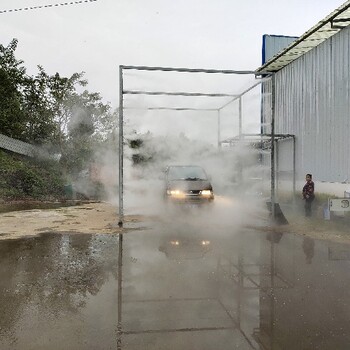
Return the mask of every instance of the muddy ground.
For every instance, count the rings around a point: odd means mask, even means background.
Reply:
[[[85,234],[98,233],[104,234],[126,232],[130,227],[142,229],[143,224],[150,220],[157,220],[157,217],[147,217],[139,215],[126,215],[124,219],[124,228],[118,227],[118,206],[107,202],[76,202],[74,205],[52,209],[35,209],[6,212],[0,213],[0,239],[14,239],[25,236],[34,236],[44,232],[87,233]],[[256,229],[261,232],[272,232],[293,233],[318,239],[333,241],[341,243],[350,243],[349,218],[337,218],[327,221],[317,216],[310,219],[306,219],[299,213],[286,209],[284,213],[288,221],[287,225],[277,225],[270,221],[267,210],[265,218],[263,213],[259,213],[262,223],[257,226],[247,224],[246,227],[252,229]],[[5,210],[4,205],[2,209]]]
[[[350,247],[345,218],[328,222],[316,217],[306,221],[300,213],[284,210],[290,225],[273,225],[259,205],[255,212],[236,209],[245,203],[225,207],[219,200],[213,211],[197,210],[169,216],[126,216],[123,229],[118,227],[118,207],[109,203],[81,203],[68,207],[14,211],[0,214],[0,316],[0,349],[12,350],[111,349],[136,350],[249,349],[284,349],[289,350],[312,349],[348,349],[350,341],[349,315],[350,311],[350,283],[346,276],[350,267]]]
[[[122,231],[118,226],[118,208],[112,204],[105,202],[95,202],[83,203],[79,202],[75,205],[51,209],[37,209],[23,210],[0,213],[0,239],[14,239],[25,236],[34,236],[43,232],[48,232],[91,233],[118,233]],[[125,216],[125,223],[141,222],[144,218],[137,216]]]

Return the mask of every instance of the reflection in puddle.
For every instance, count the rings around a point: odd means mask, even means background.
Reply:
[[[152,348],[162,344],[164,348],[191,348],[190,343],[195,347],[205,349],[310,349],[347,349],[350,338],[350,325],[345,321],[348,317],[349,283],[342,275],[350,265],[330,266],[330,258],[336,259],[337,251],[339,259],[350,257],[344,252],[350,250],[343,247],[341,251],[328,243],[281,233],[257,234],[246,232],[234,237],[182,230],[170,234],[159,232],[158,250],[167,260],[155,253],[157,242],[147,234],[147,241],[139,237],[128,236],[125,249],[130,250],[138,240],[140,254],[134,253],[140,263],[138,267],[127,264],[128,274],[124,276],[124,283],[140,287],[133,290],[123,290],[123,299],[119,307],[123,307],[120,337],[120,349],[131,349],[143,342]],[[135,277],[143,274],[143,280],[135,283]],[[152,261],[143,261],[143,256],[153,256]],[[200,243],[205,241],[211,242],[203,249]],[[204,271],[208,271],[211,278],[205,277]]]
[[[116,243],[116,236],[108,235],[94,236],[90,235],[44,234],[38,237],[16,240],[2,241],[0,245],[0,303],[1,307],[0,330],[0,342],[7,348],[23,349],[29,349],[25,344],[39,342],[38,346],[30,348],[44,349],[48,347],[54,349],[63,346],[70,349],[70,341],[74,341],[75,334],[81,325],[79,320],[82,310],[92,310],[99,298],[93,298],[103,291],[103,287],[110,278],[116,279],[116,272],[117,259],[115,255]],[[46,342],[50,339],[56,339],[57,343],[49,346]],[[62,330],[65,334],[62,340]]]
[[[200,231],[185,225],[175,230],[159,228],[142,232],[136,231],[120,235],[45,234],[34,238],[0,242],[0,348],[13,349],[146,349],[288,349],[347,349],[350,342],[350,325],[348,321],[350,312],[350,284],[347,277],[350,266],[348,247],[287,234],[270,234],[247,231],[237,234],[206,229]]]
[[[207,252],[211,250],[210,240],[203,238],[193,238],[182,235],[167,235],[163,237],[159,247],[159,251],[163,252],[168,259],[180,260],[187,259],[198,259],[202,258]]]

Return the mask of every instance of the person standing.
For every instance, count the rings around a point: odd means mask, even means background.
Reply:
[[[305,216],[307,217],[311,217],[312,212],[311,207],[312,203],[315,198],[314,191],[314,183],[312,180],[312,174],[306,174],[306,183],[303,188],[302,192],[303,198],[305,201]]]

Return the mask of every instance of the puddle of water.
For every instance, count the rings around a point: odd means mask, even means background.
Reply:
[[[44,234],[34,238],[0,242],[0,348],[13,349],[95,349],[99,348],[138,349],[233,349],[347,349],[350,342],[350,281],[346,277],[350,268],[350,249],[346,246],[289,234],[272,234],[248,230],[237,232],[231,227],[221,228],[183,224],[175,226],[162,224],[146,231],[130,231],[123,235]]]
[[[236,233],[229,228],[221,232],[210,227],[206,229],[197,230],[189,225],[175,229],[167,226],[148,232],[125,235],[124,251],[132,255],[124,260],[124,268],[128,271],[123,277],[123,283],[134,288],[123,291],[122,325],[124,332],[124,349],[133,349],[142,343],[150,348],[157,345],[164,349],[189,348],[188,344],[205,349],[219,348],[224,349],[236,348],[243,349],[347,349],[350,342],[350,325],[347,321],[350,310],[350,281],[345,277],[350,267],[350,248],[343,245],[314,240],[308,237],[279,233],[258,233],[250,231]],[[198,249],[197,242],[211,242],[209,251]],[[205,346],[200,340],[210,337]]]
[[[99,348],[98,343],[109,329],[110,334],[109,339],[113,343],[114,323],[112,308],[116,305],[114,283],[116,276],[117,257],[116,253],[117,235],[44,234],[37,237],[0,242],[0,348],[13,349],[58,349],[62,348],[87,349]],[[101,326],[104,315],[102,311],[106,313],[106,320],[111,317],[113,321]],[[95,334],[96,330],[102,328],[100,335]],[[88,338],[89,345],[85,346]]]

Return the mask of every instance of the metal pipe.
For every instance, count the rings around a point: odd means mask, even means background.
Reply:
[[[253,89],[257,86],[270,79],[271,78],[262,78],[261,80],[250,87],[241,93],[235,96],[233,99],[222,106],[219,108],[222,109],[226,107],[226,106],[240,98],[247,93]]]
[[[118,296],[117,317],[117,350],[121,350],[122,348],[122,333],[123,335],[122,326],[122,279],[123,273],[122,275],[123,257],[123,234],[119,234],[118,247]]]
[[[220,140],[221,140],[220,130],[221,128],[221,119],[220,110],[217,111],[218,121],[218,148],[222,147],[221,146]]]
[[[121,227],[123,226],[123,218],[124,214],[123,201],[123,173],[123,137],[124,139],[123,130],[123,67],[119,65],[119,217],[118,226]]]
[[[274,221],[275,217],[275,133],[274,135],[275,129],[275,75],[271,76],[272,90],[271,111],[271,175],[271,210],[272,218]]]
[[[295,203],[296,197],[295,199],[296,191],[296,143],[295,136],[293,136],[293,204],[295,207]]]
[[[267,140],[271,138],[271,134],[258,134],[242,133],[242,136],[247,137],[260,137],[261,140],[265,138]],[[280,139],[294,138],[295,136],[296,135],[286,134],[274,134],[276,140],[277,138]],[[229,142],[230,139],[226,139],[225,142]]]
[[[191,108],[183,107],[185,108],[179,107],[180,108],[174,107],[150,107],[146,108],[130,107],[126,107],[123,109],[134,110],[163,110],[182,111],[216,111],[219,109],[215,108]]]
[[[124,94],[139,95],[149,95],[156,96],[160,95],[173,96],[204,97],[236,97],[239,95],[235,94],[214,93],[207,93],[187,92],[173,92],[155,91],[151,91],[131,90],[127,90],[123,91]]]
[[[242,99],[240,96],[239,101],[239,138],[241,141],[242,135]]]
[[[121,66],[123,70],[124,69],[133,70],[154,71],[158,71],[179,72],[201,73],[223,74],[251,74],[255,75],[257,73],[254,71],[249,71],[229,70],[207,69],[197,69],[185,68],[163,67],[139,66]]]
[[[270,296],[269,294],[270,300],[270,331],[271,335],[270,340],[270,346],[271,350],[275,350],[274,334],[275,336],[275,275],[276,277],[275,260],[276,254],[275,249],[275,245],[271,239],[270,248],[271,246],[270,265]]]
[[[122,320],[122,276],[123,256],[123,234],[119,234],[118,245],[118,324],[121,324]]]
[[[296,136],[292,134],[276,134],[275,132],[274,136],[275,138],[284,139],[289,138],[293,138]],[[244,136],[258,136],[262,137],[271,138],[271,134],[259,134],[249,133],[245,133]]]
[[[278,202],[279,198],[279,182],[280,178],[279,161],[279,139],[275,137],[275,146],[276,144],[275,151],[275,172],[276,176],[275,181],[275,193],[276,193],[275,197]]]

